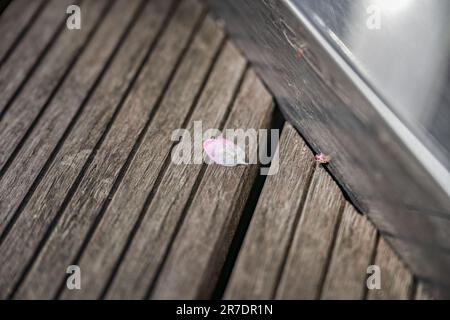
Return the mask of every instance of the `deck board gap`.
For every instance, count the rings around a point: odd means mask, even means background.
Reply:
[[[35,72],[25,84],[20,93],[14,100],[8,108],[4,110],[5,114],[1,117],[0,124],[0,135],[3,140],[0,148],[4,148],[3,153],[0,157],[0,180],[7,171],[14,160],[25,144],[31,140],[30,135],[46,112],[50,105],[69,75],[73,70],[79,56],[83,54],[89,36],[102,20],[100,13],[94,24],[89,21],[85,22],[85,31],[86,35],[79,35],[79,40],[75,41],[72,31],[64,30],[47,53],[43,59]],[[56,67],[49,68],[48,65],[53,63],[52,59],[56,59],[55,63]],[[29,96],[38,95],[37,99],[30,101]],[[72,39],[71,44],[67,43],[67,39]],[[13,121],[14,114],[18,122]],[[18,112],[24,114],[19,116]],[[29,112],[25,111],[29,108]]]
[[[65,80],[68,76],[84,50],[88,45],[95,34],[99,26],[111,8],[110,6],[106,6],[88,37],[87,37],[86,42],[74,56],[74,58],[65,71],[57,86],[55,87],[29,128],[27,130],[25,134],[5,164],[0,171],[0,181],[26,141],[39,121],[39,120]],[[7,236],[21,212],[25,207],[50,166],[63,143],[65,139],[63,135],[57,146],[55,148],[41,170],[31,185],[24,198],[3,231],[0,235],[0,247]],[[69,132],[67,132],[67,136]]]
[[[297,227],[299,223],[302,212],[306,203],[307,198],[313,179],[314,174],[317,170],[317,166],[312,166],[314,167],[310,170],[305,189],[305,191],[302,195],[302,198],[299,207],[298,211],[294,220],[293,225],[289,239],[288,244],[285,250],[281,264],[277,274],[274,288],[271,294],[271,299],[275,299],[282,277],[284,268],[286,266],[292,244],[293,243]]]
[[[13,0],[7,0],[3,1],[0,5],[0,17],[3,13],[8,7],[12,1]]]
[[[106,6],[106,7],[100,16],[94,27],[87,37],[85,42],[74,55],[72,59],[57,84],[53,89],[45,102],[31,123],[13,151],[4,164],[0,169],[0,181],[4,175],[31,134],[50,104],[62,85],[63,84],[77,62],[84,50],[89,44],[99,26],[109,11],[110,6]],[[20,92],[16,92],[0,113],[0,119],[2,119],[4,114],[6,113]],[[18,91],[27,83],[24,81],[19,88]],[[27,75],[26,79],[27,79],[32,75]],[[0,245],[1,243],[1,239],[4,237],[0,237]]]
[[[245,66],[244,71],[241,76],[229,104],[228,104],[223,117],[219,124],[218,128],[221,132],[224,129],[225,125],[229,119],[234,104],[236,100],[243,85],[246,75],[248,72],[250,68],[248,61]]]
[[[98,214],[89,229],[79,250],[76,255],[74,265],[80,260],[83,253],[96,229],[108,207],[124,176],[142,142],[155,114],[164,98],[165,94],[173,79],[193,39],[197,33],[206,15],[206,11],[204,9],[201,15],[191,33],[188,40],[170,74],[155,104],[155,108],[153,108],[148,116],[145,126],[139,134],[124,164],[121,168],[119,173]],[[164,33],[165,28],[172,15],[173,14],[168,14],[166,17],[164,22],[152,47],[148,53],[149,56],[153,47],[157,44],[159,39]],[[55,298],[60,296],[64,287],[65,280],[64,282],[63,280],[56,293]],[[173,6],[169,12],[174,13],[177,5],[180,1],[175,1]],[[143,0],[140,7],[144,6],[147,0]],[[79,174],[79,183],[83,177],[82,173]],[[131,20],[133,21],[137,21],[137,15]],[[139,14],[142,8],[139,8],[136,13]],[[105,133],[101,140],[103,141],[107,134]],[[93,151],[91,161],[93,160],[95,153]],[[97,148],[98,150],[102,144],[100,143]],[[70,198],[67,202],[67,205],[70,201]],[[111,121],[111,127],[113,122]]]
[[[94,148],[80,172],[74,184],[78,186],[88,168],[94,159],[96,153],[100,148],[122,108],[134,85],[138,79],[141,73],[148,61],[157,44],[174,13],[177,5],[179,1],[175,1],[165,17],[164,20],[156,34],[156,36],[147,50],[142,61],[119,102],[118,105],[113,114],[99,140],[96,144]],[[90,231],[87,236],[75,258],[72,264],[77,264],[81,257],[92,235]],[[57,299],[61,296],[67,276],[61,283],[53,299]],[[137,21],[137,17],[132,18]],[[107,201],[111,197],[107,196]],[[72,193],[76,193],[74,189]],[[91,231],[94,233],[95,229]]]
[[[251,190],[245,205],[226,257],[215,288],[212,295],[212,300],[222,299],[233,269],[242,246],[256,207],[262,192],[267,176],[265,175],[258,174],[255,179],[252,185]],[[280,131],[282,130],[285,120],[279,108],[275,106],[270,127],[269,129],[276,129]],[[272,155],[278,147],[279,141],[273,147],[270,142],[272,138],[269,136],[266,147],[268,151],[267,154]],[[266,166],[269,168],[272,163],[272,159]],[[271,134],[269,130],[269,135]]]
[[[86,231],[81,234],[76,248],[73,248],[73,254],[67,257],[67,265],[71,263],[81,246],[92,224],[100,212],[114,183],[116,183],[117,177],[122,169],[139,135],[148,121],[149,121],[150,107],[152,108],[156,105],[156,101],[160,95],[165,86],[165,83],[169,81],[169,77],[179,56],[181,55],[182,49],[188,45],[188,41],[176,42],[172,40],[168,41],[170,39],[170,35],[174,35],[173,30],[178,31],[182,25],[175,21],[177,19],[171,19],[170,24],[164,32],[163,39],[160,39],[157,46],[154,51],[155,55],[152,54],[150,60],[148,60],[143,71],[139,76],[139,78],[133,88],[133,90],[121,111],[113,125],[110,132],[100,148],[97,152],[92,163],[82,178],[77,190],[59,219],[58,224],[64,223],[64,219],[73,214],[69,210],[74,201],[79,201],[77,196],[84,193],[84,182],[89,181],[91,175],[95,175],[95,180],[101,173],[94,172],[105,162],[104,160],[100,166],[96,161],[103,155],[106,155],[109,148],[109,143],[111,143],[111,139],[116,139],[118,126],[127,125],[126,119],[133,120],[134,113],[129,113],[129,107],[134,108],[134,105],[139,105],[137,112],[139,112],[139,120],[135,121],[137,126],[127,143],[126,151],[122,152],[121,160],[116,162],[118,164],[108,163],[108,167],[115,165],[117,172],[110,180],[110,185],[98,201],[98,208],[87,214],[91,214],[90,222],[85,224]],[[152,100],[147,101],[147,99],[141,100],[138,98],[142,98],[141,94],[146,93],[141,89],[149,87],[143,84],[147,82],[146,76],[152,76],[147,74],[148,71],[152,69],[155,64],[155,60],[152,58],[160,59],[164,59],[161,54],[168,51],[171,45],[174,45],[172,57],[167,62],[163,60],[165,62],[165,66],[163,65],[164,74],[162,78],[165,79],[159,82],[153,80],[151,85],[158,85],[153,95],[144,95]],[[37,260],[41,257],[45,255],[49,246],[51,247],[53,236],[57,237],[59,233],[57,227],[55,227],[53,232]],[[54,296],[65,274],[63,274],[53,283],[51,291],[47,290],[47,295],[51,298]],[[182,17],[184,17],[188,23],[189,27],[186,31],[182,33],[187,39],[198,19],[199,15],[196,15],[196,19],[188,20],[187,15]],[[26,279],[25,282],[17,294],[20,298],[20,292],[26,292],[29,284]],[[163,21],[166,14],[159,17],[158,26],[154,26],[155,31],[160,29],[159,27]],[[176,10],[178,16],[184,12],[186,14],[186,6],[183,6],[184,9],[180,10]],[[126,5],[126,1],[121,1],[121,9]],[[126,55],[126,45],[121,52],[121,54]],[[39,262],[36,262],[32,268],[39,268]],[[74,172],[74,180],[78,175],[79,171]],[[27,279],[31,282],[33,277],[30,274]],[[169,4],[164,6],[165,13],[170,5],[169,6]],[[121,15],[120,11],[116,10],[114,11],[117,15]],[[61,202],[63,202],[66,192],[61,197]],[[123,92],[121,89],[121,93],[117,100],[121,98]],[[108,19],[109,23],[113,23],[113,19]],[[127,118],[123,119],[123,115],[127,115]],[[140,28],[144,27],[141,22]],[[132,15],[127,14],[131,19]],[[142,52],[145,54],[145,47]],[[83,117],[88,113],[84,113]],[[104,221],[103,217],[100,221]],[[135,9],[138,6],[134,5]],[[177,38],[179,38],[177,31]],[[121,35],[118,33],[117,37]],[[149,43],[146,47],[150,45],[150,41]],[[68,187],[69,187],[73,184],[71,183]],[[129,21],[128,17],[126,20]]]
[[[419,283],[417,277],[413,275],[412,279],[412,283],[409,294],[408,299],[409,300],[415,300],[416,295],[417,297],[419,287]]]
[[[2,119],[15,100],[17,98],[28,81],[30,79],[41,63],[58,38],[62,33],[66,25],[66,18],[64,17],[63,21],[61,21],[59,25],[42,51],[38,56],[38,57],[29,70],[27,71],[25,76],[17,88],[11,96],[3,108],[0,112],[0,120]],[[78,6],[85,0],[80,0],[75,2]],[[0,178],[2,175],[0,172]]]
[[[26,196],[19,207],[14,220],[16,220],[20,214],[19,208],[24,208],[40,181],[47,171],[70,133],[77,122],[85,107],[87,105],[106,72],[113,61],[116,55],[141,13],[146,0],[142,0],[141,3],[119,39],[112,52],[82,102],[75,115],[52,151],[50,156],[36,178]],[[34,262],[45,245],[49,237],[57,223],[60,217],[69,203],[79,184],[77,180],[71,187],[54,219],[46,231],[37,248],[18,281],[11,292],[9,299],[14,297],[15,293],[23,281],[26,277]],[[108,4],[103,11],[93,30],[90,34],[85,45],[86,48],[101,23],[113,6]],[[80,181],[85,171],[81,170],[78,177]],[[96,154],[94,149],[91,155]],[[7,226],[11,229],[13,224]],[[2,239],[7,237],[2,235]],[[87,169],[88,166],[82,168]]]
[[[164,254],[160,264],[157,269],[153,278],[146,292],[145,297],[147,299],[151,296],[156,286],[159,276],[162,271],[166,261],[169,255],[174,242],[183,224],[184,219],[192,203],[195,196],[206,171],[207,165],[203,163],[200,171],[191,190],[189,197],[176,224],[174,231],[171,236]],[[244,82],[247,72],[249,68],[249,64],[247,62],[245,69],[240,78],[227,107],[218,129],[222,130],[227,122],[234,104],[238,96]]]
[[[28,31],[45,8],[49,2],[49,0],[44,0],[38,7],[30,18],[28,22],[24,27],[19,33],[9,48],[1,58],[0,61],[0,69],[8,59],[12,53],[17,47]],[[0,16],[4,12],[11,3],[10,3],[1,11]],[[0,114],[0,119],[2,118]]]
[[[104,299],[125,256],[141,224],[145,214],[148,209],[153,198],[170,164],[171,159],[170,156],[177,143],[176,141],[171,145],[170,151],[165,159],[162,167],[155,181],[155,183],[147,197],[136,222],[132,229],[118,258],[101,294],[99,298]],[[198,92],[197,93],[182,125],[181,128],[186,128],[196,107],[201,96],[219,57],[222,50],[227,42],[227,38],[224,37],[210,65]]]
[[[156,286],[158,278],[162,271],[164,267],[166,261],[170,253],[172,247],[182,226],[188,211],[192,203],[201,182],[205,174],[207,167],[205,164],[203,164],[194,184],[191,192],[184,208],[172,234],[169,241],[161,262],[156,271],[145,294],[145,299],[149,299],[151,296]]]
[[[327,274],[329,269],[334,250],[336,245],[338,232],[340,227],[346,202],[347,201],[343,200],[340,207],[335,226],[334,227],[332,239],[329,249],[327,253],[327,256],[319,283],[316,296],[314,299],[319,300],[322,295],[323,290]]]
[[[109,132],[116,118],[139,76],[162,35],[165,28],[172,17],[176,7],[179,1],[175,1],[170,9],[157,33],[157,35],[146,53],[144,58],[119,103],[119,107],[115,111],[106,128],[99,140],[85,165],[81,171],[77,180],[77,185],[80,183],[85,173],[92,162],[97,151],[101,146]],[[127,170],[125,169],[119,173],[118,177],[113,186],[100,211],[99,215],[88,232],[79,250],[76,255],[72,264],[77,264],[81,257],[103,215],[102,213],[106,210],[113,195],[117,189],[124,175]],[[64,279],[56,292],[54,299],[58,299],[63,291],[65,282],[67,277]],[[127,168],[134,155],[133,151],[135,148],[133,148],[127,160],[123,166]],[[140,12],[146,0],[144,0],[138,10],[138,15],[133,18],[133,21],[137,21]],[[163,96],[166,88],[162,92]],[[137,145],[135,150],[139,149]]]

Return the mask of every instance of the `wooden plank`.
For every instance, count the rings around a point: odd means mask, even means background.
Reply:
[[[321,299],[363,299],[365,294],[367,274],[367,268],[371,263],[376,245],[376,230],[366,217],[358,213],[350,203],[346,203],[333,252],[322,291]]]
[[[160,107],[154,117],[145,136],[123,180],[104,214],[102,219],[78,264],[83,271],[82,285],[84,290],[65,290],[62,295],[63,299],[72,298],[94,299],[100,296],[112,272],[132,229],[142,210],[148,195],[155,184],[158,175],[166,159],[169,155],[173,143],[170,139],[171,132],[183,126],[199,91],[222,41],[225,34],[219,29],[211,17],[207,17],[189,49],[172,82],[165,95]]]
[[[251,222],[224,295],[225,299],[271,299],[275,290],[285,254],[290,242],[295,223],[302,205],[302,199],[306,195],[314,166],[313,155],[303,140],[290,124],[286,123],[283,129],[278,148],[280,162],[278,173],[267,177]]]
[[[178,299],[209,298],[212,293],[246,200],[254,180],[259,171],[258,165],[254,164],[245,166],[227,167],[212,164],[208,166],[193,199],[191,204],[187,209],[185,218],[165,260],[150,297],[154,299]],[[253,71],[249,70],[246,76],[225,128],[259,129],[268,127],[273,110],[272,98]],[[256,150],[256,144],[249,144],[249,155]]]
[[[401,239],[406,242],[406,246],[412,246],[413,248],[409,249],[403,244],[398,247],[399,252],[403,252],[408,251],[408,260],[415,259],[414,264],[418,264],[419,268],[415,270],[419,270],[423,278],[429,278],[430,272],[422,273],[424,266],[419,261],[424,257],[420,257],[419,248],[412,243],[420,243],[421,247],[438,249],[434,250],[434,254],[445,256],[445,252],[450,252],[450,241],[446,240],[450,238],[450,218],[435,215],[425,209],[421,210],[398,210],[395,215],[384,216],[380,207],[380,212],[373,212],[371,219],[381,233]],[[446,263],[441,264],[443,262],[443,258],[440,263],[440,269],[444,275],[440,277],[440,283],[450,287],[450,274],[445,275],[445,270],[449,269],[450,265]],[[420,235],[420,240],[416,239],[408,233],[412,230],[428,230]],[[390,244],[395,248],[395,242]],[[399,221],[404,221],[400,224],[395,223]],[[431,268],[436,272],[436,268]],[[417,254],[413,253],[417,250]],[[430,252],[426,249],[427,253]]]
[[[23,209],[0,248],[1,255],[0,260],[3,268],[20,271],[36,249],[45,232],[55,217],[70,189],[105,130],[130,83],[146,57],[146,53],[156,38],[170,7],[170,1],[155,0],[146,5],[136,24],[122,45],[112,63],[79,119],[77,124],[67,138],[49,170],[42,179],[27,204]],[[137,7],[128,7],[131,13]],[[101,2],[97,0],[89,3],[96,4]],[[94,9],[86,5],[85,10]],[[139,5],[138,0],[134,4]],[[85,20],[85,24],[89,21]]]
[[[59,219],[49,238],[26,277],[17,294],[17,298],[53,297],[65,278],[65,269],[71,264],[82,244],[87,232],[99,213],[114,184],[132,149],[133,145],[144,128],[163,91],[177,62],[188,43],[189,38],[203,8],[195,1],[183,1],[174,16],[136,83],[103,142],[89,167],[86,171],[77,189]],[[122,8],[122,15],[127,12],[126,8]]]
[[[28,28],[32,25],[37,16],[41,11],[43,7],[47,2],[43,0],[30,1],[28,0],[16,0],[9,4],[5,11],[1,14],[0,21],[0,33],[2,36],[2,41],[0,41],[0,68],[14,48],[15,44],[20,40],[20,36],[25,33]]]
[[[282,271],[280,282],[276,294],[276,299],[315,299],[319,297],[321,287],[325,274],[330,255],[344,202],[343,196],[340,190],[327,172],[321,166],[317,166],[313,176],[306,200],[295,233],[288,255],[285,267]]]
[[[5,164],[26,134],[30,127],[51,97],[52,93],[60,82],[66,71],[69,67],[70,62],[79,55],[80,49],[85,42],[88,36],[97,23],[103,8],[105,7],[105,1],[93,1],[89,1],[83,7],[83,26],[81,30],[77,31],[72,31],[64,28],[62,32],[33,74],[24,85],[19,96],[17,96],[0,121],[0,170]]]
[[[42,168],[45,164],[50,154],[69,125],[71,120],[78,111],[88,93],[101,73],[103,67],[113,52],[115,47],[119,44],[120,36],[125,30],[132,17],[133,12],[129,8],[137,8],[138,2],[131,7],[127,0],[120,0],[111,10],[110,14],[106,18],[95,35],[90,45],[77,62],[72,71],[57,93],[15,160],[0,182],[0,207],[1,227],[3,231]],[[9,263],[0,266],[3,276],[0,281],[0,296],[5,297],[11,292],[12,286],[20,275],[20,271],[24,268],[23,264],[14,265],[13,269]],[[41,208],[39,212],[44,212],[46,208]],[[22,252],[15,252],[19,257]],[[37,218],[34,222],[40,222]]]
[[[170,163],[148,208],[145,208],[145,214],[138,230],[123,260],[107,294],[107,298],[120,299],[144,298],[149,287],[157,272],[158,267],[161,263],[170,240],[175,231],[175,226],[187,201],[196,179],[200,172],[202,165],[177,165]],[[220,127],[227,115],[227,110],[232,101],[234,93],[237,89],[245,68],[245,60],[231,44],[227,43],[220,54],[188,124],[189,131],[193,134],[193,122],[202,121],[204,129]],[[182,140],[179,144],[180,147],[186,140]]]
[[[416,291],[414,297],[415,300],[435,300],[435,299],[427,287],[423,282],[419,282],[416,287]]]
[[[37,60],[39,55],[45,48],[62,25],[63,20],[66,19],[66,13],[67,6],[71,4],[73,0],[52,0],[46,7],[36,20],[33,26],[25,36],[9,58],[0,70],[0,92],[3,92],[0,96],[0,114],[6,107],[8,102],[13,96],[23,81],[25,80],[28,73]]]
[[[391,300],[410,299],[413,282],[413,278],[410,272],[400,260],[388,244],[383,238],[380,238],[378,243],[375,261],[374,264],[380,267],[381,275],[381,289],[368,290],[367,299],[376,300]]]
[[[91,88],[117,43],[119,36],[124,29],[127,16],[119,12],[127,6],[121,2],[122,7],[114,6],[113,11],[94,36],[92,44],[82,55],[54,97],[21,149],[18,153],[15,160],[1,178],[0,185],[0,233],[2,233],[32,184],[70,123]],[[121,18],[114,23],[115,15]]]

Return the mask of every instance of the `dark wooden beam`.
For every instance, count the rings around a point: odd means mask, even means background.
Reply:
[[[450,198],[442,183],[425,168],[430,165],[421,161],[399,132],[399,128],[387,120],[382,101],[358,76],[352,69],[322,37],[304,15],[293,9],[291,1],[211,0],[210,4],[214,12],[224,20],[229,33],[249,60],[276,98],[285,116],[299,131],[315,152],[330,154],[332,159],[328,166],[329,171],[333,174],[354,204],[373,221],[380,231],[390,235],[395,249],[416,274],[441,287],[450,287],[450,258]],[[424,269],[423,264],[433,264]]]

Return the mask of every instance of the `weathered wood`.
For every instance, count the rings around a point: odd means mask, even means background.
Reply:
[[[142,63],[150,46],[154,42],[170,6],[170,1],[155,0],[145,7],[136,24],[131,30],[101,82],[85,108],[72,132],[68,136],[61,149],[56,156],[54,162],[40,182],[35,191],[17,219],[0,249],[2,257],[0,259],[3,269],[20,270],[29,258],[37,248],[39,242],[60,208],[70,188],[79,174],[111,119],[133,77]],[[136,1],[134,6],[127,5],[128,19],[140,2]],[[97,0],[88,2],[96,5],[101,2]],[[85,10],[95,9],[86,4]],[[85,24],[89,21],[85,20]]]
[[[196,164],[177,165],[170,163],[149,206],[146,210],[141,224],[130,246],[107,294],[107,298],[143,298],[157,272],[158,267],[161,263],[168,245],[173,234],[178,220],[200,171],[202,165]],[[202,121],[203,129],[220,127],[227,115],[227,111],[245,68],[245,60],[231,44],[227,43],[221,52],[189,121],[187,127],[192,135],[194,121]],[[178,146],[186,142],[182,139]]]
[[[430,291],[427,287],[423,282],[419,282],[416,287],[416,289],[414,297],[415,300],[433,300],[435,299],[431,293],[430,295]]]
[[[83,28],[78,31],[60,30],[50,35],[54,40],[39,65],[29,64],[34,70],[30,77],[19,83],[21,90],[0,121],[0,166],[13,154],[0,181],[0,297],[9,297],[14,290],[16,298],[62,298],[145,298],[209,298],[216,283],[235,230],[258,169],[256,165],[227,168],[215,165],[195,164],[176,165],[170,161],[170,152],[180,150],[189,139],[183,138],[178,144],[170,140],[174,128],[187,127],[192,136],[194,121],[202,121],[203,129],[222,128],[228,117],[228,127],[251,128],[267,127],[272,111],[271,98],[251,69],[246,74],[246,61],[230,42],[223,43],[224,34],[208,16],[200,25],[203,7],[195,1],[182,1],[168,27],[164,28],[171,2],[156,0],[145,2],[119,0],[117,4],[97,0],[83,2]],[[375,229],[344,200],[340,191],[322,167],[315,165],[311,152],[291,125],[286,123],[280,143],[280,172],[267,178],[225,293],[228,299],[291,298],[358,299],[364,296],[367,265],[372,263],[381,265],[382,290],[368,291],[368,298],[430,298],[420,281],[412,295],[412,276],[389,249],[378,247],[377,261],[371,261],[376,248]],[[18,22],[15,36],[7,35],[7,48],[21,32],[18,50],[31,31],[23,32],[27,16],[41,16],[50,9],[40,11],[37,0]],[[82,291],[65,290],[66,267],[74,262],[82,268]],[[17,53],[12,52],[3,68],[7,68]],[[105,15],[104,6],[112,7],[102,23],[99,18]],[[35,29],[38,20],[28,22]]]
[[[339,221],[344,202],[343,196],[340,190],[330,176],[321,166],[317,166],[312,178],[308,193],[300,218],[298,225],[296,226],[295,233],[287,258],[285,267],[282,271],[280,282],[276,294],[276,299],[314,299],[318,298],[327,267]]]
[[[40,12],[47,2],[48,1],[42,0],[31,1],[27,0],[16,0],[9,4],[5,11],[1,14],[0,21],[0,33],[2,36],[0,43],[0,67],[4,62],[8,55],[14,48],[13,46],[20,40],[19,38],[21,34],[25,32],[34,21],[33,20]]]
[[[97,23],[101,13],[107,1],[88,1],[82,6],[84,10],[83,17],[83,27],[78,31],[73,31],[65,28],[54,44],[39,65],[34,73],[26,83],[22,89],[20,94],[5,113],[0,122],[0,170],[4,166],[10,156],[24,137],[33,122],[49,100],[53,91],[60,82],[63,75],[70,66],[69,65],[74,58],[79,55],[81,46],[85,43],[86,39]]]
[[[353,206],[349,203],[346,203],[333,252],[322,291],[321,299],[363,299],[365,293],[367,274],[367,268],[371,263],[376,245],[376,230],[372,224],[363,216],[357,213]]]
[[[157,107],[158,101],[183,51],[188,44],[189,37],[203,9],[195,1],[182,1],[166,30],[144,68],[113,124],[109,132],[86,171],[77,189],[60,218],[48,240],[20,288],[17,294],[17,298],[53,297],[56,293],[65,276],[65,269],[71,264],[82,244],[86,234],[99,213],[131,151],[136,140],[148,121],[153,109]],[[122,8],[122,15],[130,10]]]
[[[2,232],[36,177],[60,139],[73,117],[78,111],[84,100],[118,41],[119,36],[125,27],[125,18],[129,16],[117,13],[122,9],[115,6],[114,10],[100,27],[87,50],[82,55],[56,94],[19,152],[15,160],[1,178],[0,185],[0,232]],[[115,14],[123,18],[115,22]]]
[[[5,228],[36,177],[47,160],[75,114],[76,114],[103,67],[119,42],[120,36],[125,30],[132,17],[132,11],[126,9],[130,7],[129,1],[121,0],[113,6],[112,10],[98,30],[90,45],[77,62],[74,68],[54,98],[18,155],[0,182],[0,203],[1,231]],[[0,272],[3,276],[0,283],[0,296],[8,295],[15,281],[25,266],[19,262],[13,266],[8,263],[2,263]],[[45,212],[45,208],[40,208],[40,212]],[[69,158],[66,163],[70,165],[71,159]],[[15,252],[19,257],[23,253]],[[40,221],[36,215],[36,223]],[[132,6],[137,7],[138,3]]]
[[[43,12],[39,15],[30,31],[26,35],[0,70],[0,102],[0,114],[4,110],[8,102],[12,97],[23,81],[26,81],[26,76],[37,60],[39,55],[45,48],[56,32],[58,32],[62,22],[66,19],[66,13],[67,6],[71,4],[73,0],[52,0],[45,8]]]
[[[114,6],[114,11],[109,15],[107,20],[101,26],[95,35],[91,44],[76,63],[73,69],[54,97],[21,149],[18,153],[17,157],[5,173],[0,182],[0,233],[2,232],[47,160],[50,153],[55,147],[85,98],[117,43],[120,33],[124,30],[127,15],[122,14],[123,8]],[[114,14],[120,17],[116,22]],[[120,4],[125,7],[125,3]]]
[[[400,260],[385,240],[381,237],[379,240],[374,264],[380,267],[381,275],[381,289],[368,290],[367,299],[373,300],[378,299],[389,300],[410,299],[413,282],[413,278],[410,272]]]
[[[392,235],[388,233],[386,234],[382,233],[385,240],[394,248],[396,253],[401,252],[405,258],[405,262],[411,262],[414,264],[408,266],[410,271],[420,279],[426,282],[433,294],[438,299],[450,299],[450,288],[444,275],[441,283],[434,278],[434,275],[448,273],[449,269],[445,266],[450,264],[450,255],[448,250],[438,250],[442,248],[436,246],[432,247],[426,244],[419,242],[414,242],[414,246],[412,248],[409,241]],[[417,253],[422,252],[420,255]]]
[[[212,164],[207,167],[190,206],[186,207],[185,217],[168,253],[150,296],[155,299],[200,298],[207,298],[211,296],[233,235],[255,177],[258,173],[259,168],[256,164],[234,167],[226,167]],[[246,76],[225,128],[259,129],[268,127],[273,110],[272,98],[253,71],[249,70]],[[250,154],[256,151],[257,145],[251,143],[248,147]]]
[[[225,35],[210,17],[207,17],[189,49],[164,97],[160,107],[155,115],[129,168],[86,249],[78,265],[84,270],[82,281],[83,291],[73,290],[67,290],[63,292],[62,298],[73,298],[94,299],[99,297],[109,278],[146,201],[147,196],[151,191],[166,159],[169,155],[173,143],[170,139],[172,131],[182,127],[204,82],[214,58]]]
[[[433,163],[431,154],[421,163],[410,151],[423,156],[427,152],[417,152],[421,143],[414,143],[414,137],[408,136],[408,130],[402,130],[401,119],[393,125],[393,118],[386,105],[368,88],[360,90],[365,81],[354,81],[359,78],[335,50],[337,46],[323,44],[327,34],[318,32],[321,24],[316,22],[312,14],[300,9],[305,15],[300,19],[296,8],[315,1],[294,1],[210,0],[211,6],[222,17],[236,44],[245,54],[275,96],[286,118],[299,130],[315,151],[319,151],[332,155],[333,161],[327,166],[352,201],[381,230],[379,221],[383,221],[390,226],[389,233],[395,237],[404,239],[405,243],[401,247],[391,241],[393,246],[411,268],[421,277],[450,289],[450,256],[448,250],[450,242],[449,223],[441,224],[433,217],[440,216],[442,221],[450,219],[450,206],[448,170],[442,167],[446,157],[441,157],[441,163]],[[425,263],[431,266],[428,274],[419,273]],[[426,241],[431,245],[417,247],[417,243]],[[442,168],[442,174],[437,174],[437,168]]]
[[[250,225],[225,293],[225,299],[272,299],[278,280],[278,276],[281,271],[285,254],[290,243],[295,221],[299,214],[302,204],[302,199],[307,192],[314,166],[313,155],[297,132],[290,124],[286,123],[283,129],[278,148],[280,162],[278,173],[267,177]]]

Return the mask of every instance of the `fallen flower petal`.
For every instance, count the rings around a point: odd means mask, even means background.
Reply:
[[[215,139],[206,139],[203,144],[203,147],[208,157],[216,163],[225,166],[236,166],[240,164],[247,164],[245,161],[245,152],[238,146],[231,141],[227,140],[220,136]]]
[[[316,162],[321,164],[325,164],[329,163],[329,162],[331,159],[331,157],[322,153],[316,154],[314,158]]]

